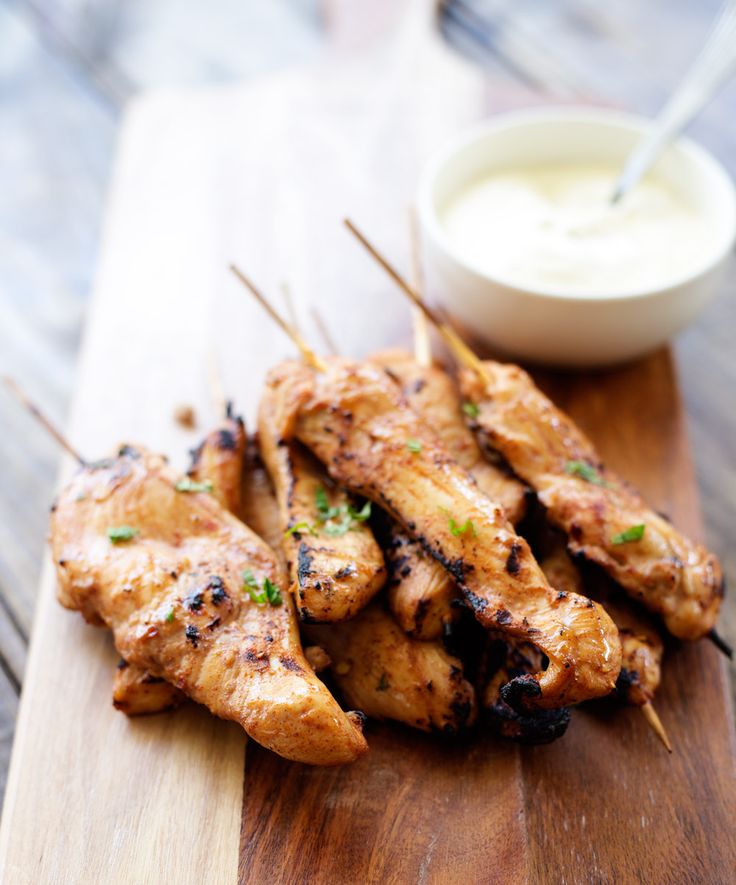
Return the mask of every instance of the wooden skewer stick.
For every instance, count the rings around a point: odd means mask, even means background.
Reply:
[[[310,308],[310,313],[324,344],[327,351],[330,355],[335,356],[340,354],[329,328],[323,316],[317,307],[313,305]]]
[[[215,348],[212,346],[209,350],[207,364],[207,372],[211,396],[217,413],[220,417],[229,415],[230,403],[225,393],[222,376]]]
[[[731,660],[733,659],[734,652],[731,646],[717,632],[714,627],[706,636],[716,647],[718,650]]]
[[[669,753],[672,753],[672,747],[663,725],[654,707],[650,701],[640,707],[640,708],[647,722],[663,744]]]
[[[13,378],[9,376],[3,376],[3,380],[7,387],[11,390],[21,403],[36,419],[66,452],[72,456],[81,466],[86,466],[87,462],[82,457],[66,438],[29,398]]]
[[[459,362],[476,372],[483,381],[487,383],[491,380],[482,362],[448,324],[442,320],[436,312],[425,303],[421,297],[407,281],[356,227],[349,219],[344,219],[344,224],[414,304],[437,329]]]
[[[281,284],[281,288],[286,309],[288,319],[292,327],[298,331],[300,327],[298,320],[291,288],[288,282],[284,281]]]
[[[425,315],[420,308],[414,306],[412,310],[413,314],[413,333],[415,361],[423,368],[429,368],[432,363],[431,344],[427,319]],[[411,251],[412,275],[412,285],[423,302],[423,278],[421,266],[419,237],[416,211],[413,206],[409,212],[409,227]]]
[[[251,293],[274,321],[296,345],[306,363],[313,368],[319,371],[325,371],[327,367],[326,363],[307,345],[298,331],[277,312],[258,289],[236,266],[231,264],[229,269]]]

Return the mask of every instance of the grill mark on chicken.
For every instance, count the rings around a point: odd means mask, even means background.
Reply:
[[[176,492],[177,477],[159,457],[140,451],[139,457],[125,456],[106,467],[84,467],[59,496],[59,505],[50,522],[53,557],[66,563],[57,569],[60,600],[66,607],[79,610],[89,622],[103,622],[112,629],[116,646],[131,666],[120,673],[127,673],[135,666],[174,685],[221,717],[238,722],[256,740],[285,757],[313,764],[339,764],[353,760],[367,749],[354,717],[343,713],[303,658],[294,613],[286,593],[282,606],[256,605],[241,590],[241,573],[249,569],[260,583],[267,577],[278,587],[285,584],[273,552],[236,518],[223,510],[212,495]],[[194,589],[203,587],[212,575],[218,575],[227,591],[216,608],[206,593],[200,610],[187,614],[198,620],[182,623],[183,602]],[[139,531],[133,539],[114,545],[107,536],[109,526],[132,525]],[[281,656],[300,665],[301,673],[281,663]],[[218,618],[217,630],[203,629]]]
[[[387,590],[388,603],[394,617],[405,632],[419,639],[432,640],[441,638],[456,618],[456,611],[451,604],[459,592],[452,577],[412,538],[387,515],[382,514],[383,518],[375,521],[377,536],[383,548],[389,575]]]
[[[522,551],[520,546],[513,543],[506,562],[506,570],[510,575],[515,576],[519,573],[521,566],[519,556]]]
[[[331,358],[327,372],[319,374],[297,362],[284,363],[270,373],[268,383],[280,420],[280,436],[296,436],[326,464],[335,481],[379,503],[388,501],[393,516],[414,529],[413,533],[428,551],[452,573],[484,626],[498,628],[490,613],[504,607],[513,616],[503,631],[520,639],[531,639],[545,654],[550,664],[530,688],[526,680],[510,692],[520,703],[553,708],[607,694],[613,689],[620,667],[620,643],[614,626],[603,610],[574,595],[558,602],[524,540],[517,536],[500,509],[480,493],[475,483],[439,446],[433,434],[405,404],[390,379],[377,367]],[[520,575],[509,576],[504,566],[514,543],[519,544]],[[472,525],[473,531],[452,531],[446,514],[451,513],[459,525]],[[416,439],[421,443],[420,452],[408,452],[405,440]],[[340,410],[348,409],[353,416],[349,426],[340,420]],[[323,426],[331,426],[335,433],[324,434]],[[346,452],[353,456],[349,461],[341,456]]]
[[[711,631],[719,611],[722,592],[722,572],[718,559],[701,545],[689,540],[647,505],[630,485],[604,467],[594,446],[567,415],[557,408],[534,384],[528,374],[516,366],[486,361],[487,383],[467,369],[460,372],[462,393],[480,409],[475,421],[491,447],[499,452],[518,476],[534,488],[547,511],[549,521],[567,534],[570,550],[598,564],[632,596],[661,617],[672,634],[680,639],[697,639]],[[614,542],[617,536],[638,524],[646,526],[642,538],[627,542]],[[595,482],[568,468],[578,463],[593,474]]]
[[[247,443],[247,438],[244,424],[241,418],[234,415],[230,405],[225,421],[221,426],[214,429],[192,453],[192,461],[187,474],[197,482],[210,482],[212,486],[212,494],[224,508],[240,518],[242,502],[241,479]]]

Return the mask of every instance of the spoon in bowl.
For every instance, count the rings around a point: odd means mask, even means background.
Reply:
[[[651,131],[640,140],[628,157],[621,174],[617,180],[610,199],[610,205],[616,205],[650,168],[663,148],[704,108],[717,91],[736,70],[736,0],[725,0],[703,48],[681,83],[654,120]]]

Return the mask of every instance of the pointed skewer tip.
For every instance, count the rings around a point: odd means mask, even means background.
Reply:
[[[651,702],[647,702],[640,708],[647,722],[670,754],[673,752],[672,747],[665,729],[656,711]]]

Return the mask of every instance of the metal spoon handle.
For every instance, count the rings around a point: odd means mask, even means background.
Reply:
[[[613,191],[611,202],[615,204],[646,173],[662,150],[707,104],[721,85],[736,71],[736,0],[725,0],[705,45],[679,86],[654,120],[651,131],[641,139],[629,156]]]

